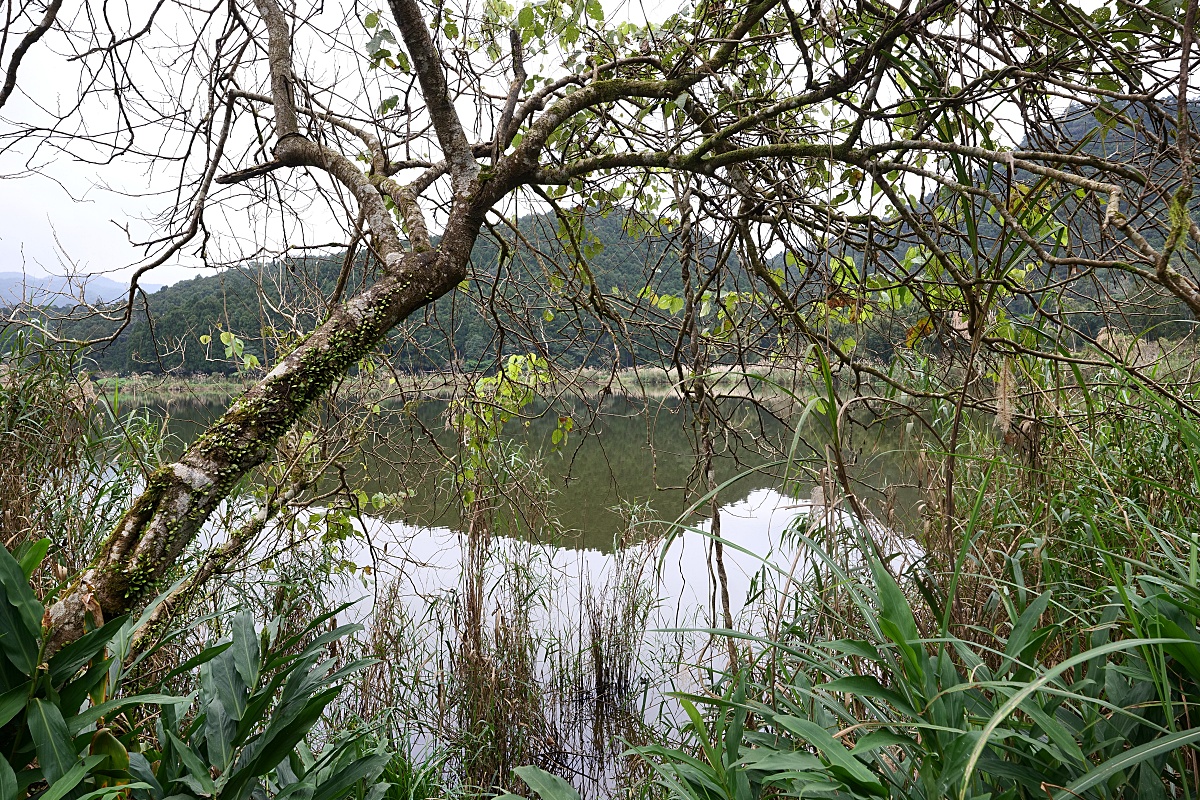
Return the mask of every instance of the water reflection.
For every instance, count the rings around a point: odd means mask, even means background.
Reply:
[[[803,582],[810,574],[807,560],[799,563],[797,533],[814,535],[831,526],[846,534],[844,544],[852,546],[862,525],[845,511],[816,504],[811,499],[790,497],[773,488],[753,488],[742,499],[721,506],[721,536],[727,543],[724,556],[732,612],[736,620],[741,616],[753,588],[759,588],[764,569],[781,576],[799,568],[790,580]],[[465,534],[451,528],[369,518],[364,541],[349,552],[360,565],[370,565],[375,578],[348,590],[347,599],[359,600],[361,613],[369,614],[375,582],[399,581],[416,604],[455,592],[461,580]],[[636,550],[644,563],[642,571],[654,594],[652,621],[655,627],[712,626],[713,575],[709,518],[688,525],[670,526],[668,537],[642,542]],[[602,586],[611,578],[616,556],[611,540],[606,548],[581,547],[575,540],[555,544],[499,537],[492,542],[492,555],[497,563],[529,562],[529,551],[537,552],[537,562],[545,569],[547,586],[557,588],[549,609],[552,617],[577,617],[582,585]],[[916,544],[874,523],[865,533],[884,546],[882,550],[906,560],[920,554]]]
[[[617,784],[624,742],[636,742],[645,726],[684,718],[669,692],[708,692],[711,686],[711,669],[726,669],[725,647],[705,631],[723,627],[714,589],[709,519],[702,519],[665,537],[641,540],[616,551],[499,537],[491,540],[485,580],[487,601],[483,628],[497,630],[523,614],[536,643],[540,725],[553,732],[539,758],[574,776],[585,797],[606,797]],[[864,532],[904,555],[917,555],[916,547],[878,526],[862,531],[847,512],[766,488],[757,488],[720,508],[725,567],[735,626],[742,633],[767,633],[765,626],[788,612],[779,606],[788,602],[788,588],[811,577],[814,560],[798,534],[821,536],[823,531],[840,528],[850,564],[861,558],[855,547]],[[355,614],[372,619],[376,592],[385,594],[389,615],[419,621],[417,635],[434,651],[413,660],[428,664],[454,663],[459,644],[446,621],[446,608],[460,608],[468,536],[445,526],[427,526],[376,518],[367,521],[365,543],[352,554],[373,569],[372,580],[354,586],[347,598],[360,600]]]
[[[429,597],[454,591],[458,585],[462,569],[463,533],[447,527],[422,525],[369,517],[365,543],[353,548],[350,553],[360,565],[370,565],[378,581],[400,580],[413,597]],[[754,575],[762,569],[764,559],[784,558],[794,549],[784,544],[785,533],[797,517],[807,517],[812,509],[809,501],[786,496],[773,488],[752,488],[743,499],[722,506],[722,536],[746,551],[729,547],[725,553],[731,598],[737,598],[734,612],[740,611]],[[704,518],[662,547],[648,548],[646,555],[660,563],[648,565],[658,598],[656,606],[667,613],[659,618],[662,623],[698,622],[693,611],[703,608],[709,595],[707,537],[697,532],[708,532],[710,521]],[[537,549],[550,577],[567,578],[573,586],[584,578],[599,586],[606,578],[614,556],[611,539],[605,547],[587,547],[572,539],[564,543],[537,543],[500,537],[493,542],[494,558],[503,561],[517,561],[517,550]],[[557,610],[564,613],[578,593],[569,585]],[[369,585],[354,593],[369,604],[372,592]]]
[[[622,533],[630,507],[639,507],[641,516],[672,521],[687,511],[691,500],[683,489],[696,465],[687,408],[674,399],[643,402],[612,396],[593,408],[578,405],[533,409],[527,420],[514,420],[505,429],[506,446],[520,449],[521,458],[533,465],[546,494],[542,500],[554,529],[534,532],[539,537],[584,550],[612,551],[614,537]],[[384,407],[354,458],[345,465],[345,482],[370,494],[402,491],[411,496],[395,508],[381,512],[389,521],[433,529],[466,530],[461,505],[453,487],[449,460],[459,457],[457,436],[446,425],[446,402],[430,400],[415,405]],[[751,402],[730,401],[733,426],[721,436],[715,476],[719,484],[743,476],[720,493],[731,514],[747,514],[749,506],[735,507],[761,491],[782,486],[780,459],[793,449],[792,429]],[[900,483],[903,478],[896,432],[881,428],[865,441],[848,443],[846,457],[860,460],[854,473],[869,497],[875,487]],[[226,401],[166,398],[148,401],[152,413],[169,418],[169,429],[180,445],[194,440],[227,406]],[[560,413],[574,416],[578,428],[564,447],[553,447],[552,439]],[[813,429],[796,453],[798,461],[816,452],[824,463],[823,436]]]
[[[607,796],[620,763],[621,741],[637,742],[639,727],[679,713],[668,692],[707,690],[705,667],[726,668],[725,652],[703,629],[724,627],[712,561],[711,519],[690,510],[683,489],[695,464],[685,409],[675,402],[647,405],[616,397],[603,403],[586,437],[575,436],[566,449],[550,446],[561,408],[505,429],[505,443],[552,493],[520,538],[492,533],[481,568],[486,600],[478,623],[487,659],[528,658],[517,672],[537,685],[522,696],[521,724],[537,745],[523,756],[579,776],[585,796]],[[369,570],[337,585],[342,599],[356,601],[351,615],[369,624],[368,641],[380,657],[379,697],[362,700],[367,717],[385,708],[400,709],[413,740],[436,748],[455,741],[478,720],[460,706],[469,638],[464,631],[468,539],[446,461],[457,454],[457,438],[445,425],[446,403],[431,402],[379,414],[366,446],[347,465],[346,482],[368,493],[401,491],[411,496],[395,509],[354,517],[359,536],[345,540],[345,559]],[[836,528],[852,521],[842,510],[812,500],[813,485],[793,486],[799,497],[787,493],[768,453],[786,451],[793,437],[788,427],[746,404],[717,464],[717,482],[743,477],[722,488],[720,514],[731,613],[740,631],[755,631],[784,614],[788,586],[808,579],[814,562],[795,533],[832,522]],[[859,478],[871,486],[897,482],[901,463],[885,429],[874,442],[847,443],[847,458],[859,458]],[[170,416],[170,430],[183,442],[191,441],[226,407],[226,403],[159,402],[153,413]],[[917,551],[877,525],[863,532],[908,555]],[[517,651],[497,645],[501,632],[515,630]],[[839,545],[852,551],[861,539],[843,537]],[[511,500],[503,513],[527,513]]]

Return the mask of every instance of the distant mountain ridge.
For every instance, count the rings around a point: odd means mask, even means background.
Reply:
[[[679,293],[683,284],[665,231],[627,227],[623,214],[587,219],[587,234],[576,233],[587,264],[587,276],[556,231],[558,220],[548,215],[524,217],[518,222],[520,245],[511,241],[502,248],[492,238],[481,238],[473,249],[469,279],[461,288],[418,312],[389,337],[385,350],[391,363],[401,370],[438,370],[454,362],[485,366],[504,354],[536,351],[566,364],[601,363],[614,355],[611,333],[594,315],[591,279],[599,291],[634,300],[646,286],[660,293]],[[343,252],[272,259],[174,283],[148,298],[148,311],[140,300],[131,320],[115,341],[88,350],[87,356],[93,369],[121,374],[148,372],[230,373],[238,364],[225,356],[220,334],[230,332],[243,341],[244,351],[268,365],[280,357],[280,332],[288,342],[296,331],[311,330],[325,313],[325,300],[332,294],[343,266]],[[118,323],[73,307],[57,320],[60,334],[82,340],[98,340],[111,336]],[[345,297],[372,283],[376,276],[360,254],[346,281]],[[632,362],[635,351],[646,356],[660,345],[636,334],[622,343],[621,359]]]
[[[0,272],[0,306],[11,306],[22,304],[59,307],[76,305],[81,302],[92,303],[110,303],[125,299],[129,290],[129,284],[101,276],[87,276],[73,277],[32,275],[21,272]],[[148,293],[153,293],[163,287],[156,284],[139,284]]]

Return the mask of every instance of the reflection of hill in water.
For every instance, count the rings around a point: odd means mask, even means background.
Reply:
[[[821,558],[793,534],[799,532],[841,549],[831,554],[842,563],[860,563],[859,544],[869,534],[885,552],[903,560],[919,556],[921,550],[912,541],[891,534],[881,524],[863,530],[848,512],[814,506],[809,501],[793,499],[772,488],[759,488],[721,506],[722,535],[737,546],[726,548],[725,560],[732,613],[737,617],[751,600],[756,580],[762,583],[764,570],[773,573],[775,580],[802,582],[809,580]],[[360,565],[371,564],[375,579],[383,583],[400,579],[415,619],[425,619],[429,599],[451,595],[460,585],[465,537],[447,527],[414,525],[407,522],[370,519],[366,525],[372,548],[358,545],[348,555]],[[626,552],[625,568],[633,567],[652,595],[650,627],[668,628],[675,624],[714,624],[704,618],[711,612],[712,580],[707,534],[709,527],[706,519],[670,538],[645,542]],[[494,580],[508,564],[536,565],[534,570],[555,578],[541,587],[547,602],[537,606],[548,627],[580,619],[581,603],[588,591],[609,585],[621,557],[607,548],[543,545],[498,536],[491,540],[489,573]],[[370,586],[348,581],[345,600],[371,602]],[[833,533],[819,532],[827,524]]]
[[[638,516],[642,519],[674,520],[689,508],[682,489],[695,465],[687,412],[675,399],[646,404],[615,397],[605,400],[598,414],[583,408],[545,410],[526,422],[515,420],[506,427],[507,446],[520,449],[526,459],[540,455],[540,472],[550,492],[548,513],[563,531],[556,538],[564,545],[609,552],[625,523],[618,509],[623,504],[649,505],[651,510]],[[347,466],[346,483],[369,493],[411,491],[415,494],[396,509],[380,514],[383,519],[415,526],[465,530],[446,458],[458,456],[457,436],[445,427],[445,402],[429,401],[420,405],[412,416],[397,409],[385,410],[375,434]],[[792,433],[787,427],[746,403],[734,411],[735,430],[720,440],[721,455],[717,464],[717,481],[722,482],[745,475],[720,493],[722,506],[742,502],[757,490],[780,487],[779,467],[755,445],[765,442],[781,451],[790,444]],[[192,441],[225,409],[227,403],[174,398],[148,403],[155,413],[169,415],[168,429],[183,443]],[[510,506],[528,516],[537,516],[544,503],[532,479],[517,480],[516,496],[509,496]],[[564,448],[555,451],[550,444],[560,413],[571,413],[578,427]],[[876,458],[871,470],[894,474],[898,465],[894,454],[886,452]],[[879,478],[863,477],[874,485]],[[578,428],[589,427],[586,437]],[[534,530],[547,530],[535,523]]]

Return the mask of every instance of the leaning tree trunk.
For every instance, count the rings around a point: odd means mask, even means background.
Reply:
[[[412,187],[402,187],[373,168],[387,157],[371,135],[362,135],[374,155],[372,174],[365,174],[353,160],[300,134],[293,94],[291,36],[287,20],[274,0],[255,0],[269,34],[269,59],[277,141],[271,163],[217,179],[228,184],[249,179],[279,168],[304,167],[322,169],[348,189],[358,201],[384,268],[381,279],[359,295],[333,308],[323,323],[240,399],[174,463],[157,470],[78,581],[46,612],[53,650],[81,636],[97,609],[106,617],[125,612],[152,594],[219,504],[248,472],[266,461],[279,440],[304,412],[358,361],[372,352],[392,328],[418,309],[453,290],[465,278],[469,257],[487,210],[518,181],[515,161],[483,181],[450,99],[439,59],[415,0],[394,0],[394,12],[417,71],[448,165],[432,175],[451,174],[456,198],[438,247],[432,247]],[[405,248],[396,223],[383,200],[385,191],[400,210],[408,230],[409,248]]]
[[[466,276],[465,260],[434,251],[407,256],[372,287],[344,305],[334,308],[324,323],[253,388],[247,392],[174,463],[153,472],[140,496],[128,511],[76,586],[48,611],[55,642],[68,642],[83,633],[85,610],[94,601],[107,617],[121,613],[155,590],[185,548],[236,483],[270,456],[276,443],[314,401],[325,393],[350,367],[373,350],[389,330],[420,307],[452,290]],[[474,231],[463,230],[462,239],[473,239]]]
[[[382,267],[382,277],[361,295],[333,307],[327,319],[244,396],[175,463],[158,470],[100,550],[92,564],[47,612],[52,650],[83,634],[89,612],[110,616],[129,610],[152,594],[215,509],[241,479],[270,456],[278,440],[355,362],[372,352],[393,327],[420,308],[453,290],[466,276],[470,254],[488,211],[521,184],[568,185],[579,175],[612,168],[669,168],[711,173],[702,148],[681,161],[673,147],[641,153],[613,153],[546,168],[540,162],[554,133],[581,113],[621,100],[670,101],[736,60],[739,45],[779,0],[759,0],[734,19],[708,58],[689,71],[665,70],[658,79],[641,76],[645,56],[621,59],[534,90],[527,88],[518,35],[513,39],[514,80],[492,141],[473,145],[467,140],[441,60],[417,0],[388,0],[396,26],[407,52],[442,158],[404,186],[391,177],[399,171],[376,132],[311,106],[296,107],[290,22],[275,0],[254,0],[267,32],[271,96],[234,89],[226,95],[227,113],[237,101],[268,103],[274,111],[273,159],[214,179],[226,184],[252,180],[279,169],[305,168],[325,172],[355,199]],[[433,247],[418,197],[448,174],[453,198],[437,247]],[[349,156],[322,143],[327,137],[307,137],[297,121],[302,115],[314,124],[327,123],[362,140],[370,164],[365,173],[356,152]],[[223,152],[218,144],[207,168],[197,204],[199,210]],[[843,91],[833,83],[809,95],[814,100]],[[757,148],[749,148],[725,160],[759,158]],[[477,159],[491,155],[493,166],[484,173]],[[620,77],[617,72],[628,65],[638,77]],[[220,141],[224,143],[232,113],[228,113]],[[389,209],[388,200],[398,213],[406,235]]]

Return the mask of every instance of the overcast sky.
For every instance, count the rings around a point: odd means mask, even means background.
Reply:
[[[0,156],[0,271],[35,274],[99,274],[124,281],[144,254],[130,243],[124,225],[136,235],[153,234],[154,228],[142,221],[161,207],[162,200],[147,194],[170,187],[163,177],[150,180],[146,164],[123,159],[106,166],[86,165],[44,146],[38,153],[8,151]],[[0,117],[27,122],[48,118],[36,106],[54,108],[74,101],[79,72],[51,49],[62,49],[50,34],[28,53],[20,72],[18,87]],[[680,6],[679,0],[655,1],[604,0],[610,18],[660,21]],[[184,254],[142,278],[147,283],[167,284],[201,273],[197,259]],[[305,216],[305,238],[311,243],[338,238],[336,228],[321,223],[319,213]],[[313,20],[318,27],[326,16],[335,24],[353,14],[354,0],[326,3],[327,11]],[[136,28],[142,26],[153,5],[147,0],[133,0],[127,6]],[[216,220],[246,238],[256,235],[250,224],[235,218]],[[165,8],[155,20],[162,27],[173,25]],[[0,132],[11,129],[0,118]]]

